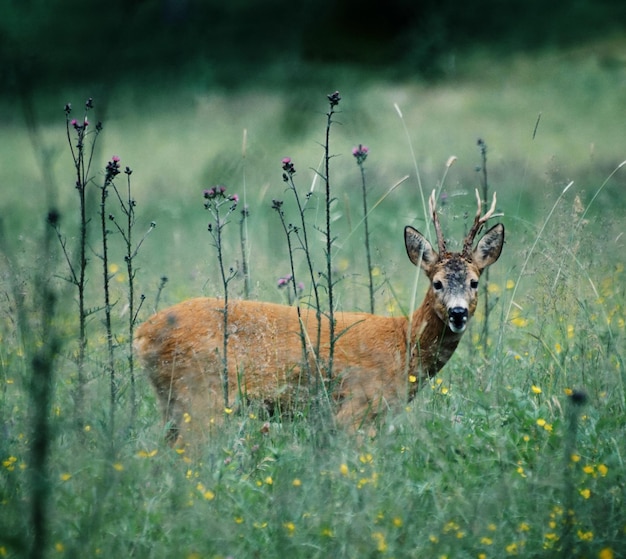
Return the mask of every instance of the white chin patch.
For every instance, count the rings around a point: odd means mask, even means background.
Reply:
[[[449,320],[449,326],[450,330],[454,333],[463,333],[466,328],[466,323],[462,324],[460,327],[455,325],[452,320]]]

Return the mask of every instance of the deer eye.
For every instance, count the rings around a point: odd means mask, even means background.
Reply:
[[[433,282],[433,288],[435,291],[439,291],[443,289],[443,283],[439,280],[437,280]]]
[[[470,285],[472,289],[477,289],[479,284],[478,280],[473,279],[470,281]]]

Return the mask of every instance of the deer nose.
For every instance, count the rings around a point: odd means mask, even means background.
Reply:
[[[449,324],[450,328],[453,332],[458,333],[463,332],[466,326],[469,316],[468,309],[464,307],[457,306],[450,309],[448,315],[449,313]]]

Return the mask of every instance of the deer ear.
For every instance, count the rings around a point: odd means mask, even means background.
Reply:
[[[439,259],[439,255],[435,251],[429,241],[417,230],[410,226],[405,226],[405,244],[408,256],[411,261],[414,265],[419,266],[427,272]]]
[[[503,224],[497,224],[486,232],[477,245],[472,254],[473,261],[481,271],[498,260],[502,250],[504,242],[504,228]]]

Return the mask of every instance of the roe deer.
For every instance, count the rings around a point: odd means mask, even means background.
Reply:
[[[408,225],[405,229],[405,244],[409,260],[424,271],[430,282],[424,301],[411,317],[387,317],[355,312],[335,312],[337,338],[335,342],[332,385],[329,394],[336,404],[338,422],[357,425],[389,407],[395,407],[412,399],[423,382],[437,373],[453,354],[476,307],[480,273],[499,258],[504,242],[504,227],[499,223],[487,231],[474,248],[474,238],[494,212],[496,201],[495,194],[489,211],[481,217],[481,200],[476,190],[478,210],[460,252],[447,252],[436,209],[434,190],[428,202],[438,242],[438,253],[421,233]],[[224,414],[225,404],[222,395],[224,301],[213,298],[194,298],[158,312],[138,328],[135,339],[135,349],[156,389],[168,427],[167,438],[176,442],[181,429],[204,429]],[[309,350],[309,367],[303,364],[302,332],[310,332],[312,338],[317,336],[317,312],[304,306],[299,317],[295,306],[238,300],[228,303],[228,392],[251,402],[259,402],[273,410],[284,411],[311,396],[307,371],[315,371],[316,379],[325,378],[324,365],[328,357],[329,339],[328,320],[322,315],[319,357]]]

